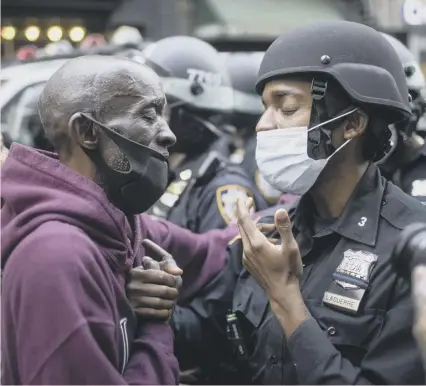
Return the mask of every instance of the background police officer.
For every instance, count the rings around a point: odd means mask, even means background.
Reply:
[[[231,155],[231,159],[242,166],[248,175],[252,177],[256,185],[263,196],[269,204],[275,204],[282,194],[265,181],[258,171],[255,156],[256,142],[255,127],[263,112],[263,105],[260,97],[255,91],[255,84],[260,64],[265,52],[240,52],[238,53],[226,53],[222,54],[226,63],[234,92],[233,102],[234,106],[231,122],[237,129],[237,142],[236,151]]]
[[[233,138],[223,130],[233,109],[233,93],[226,67],[218,52],[209,44],[201,40],[186,36],[176,36],[163,39],[144,49],[146,64],[150,66],[160,75],[169,106],[169,124],[177,139],[176,145],[171,149],[170,167],[172,171],[167,191],[151,209],[150,213],[154,216],[166,219],[178,225],[200,233],[212,229],[225,227],[235,219],[236,200],[240,197],[253,197],[255,201],[255,209],[263,209],[266,204],[254,184],[241,167],[231,164],[228,159]]]
[[[243,203],[239,204],[239,226],[242,242],[236,241],[230,247],[227,268],[200,292],[189,308],[177,309],[173,319],[178,355],[180,347],[193,348],[197,357],[184,359],[202,362],[205,370],[219,381],[276,384],[411,384],[425,382],[421,359],[412,334],[412,305],[409,285],[400,278],[390,260],[392,242],[405,226],[426,217],[426,210],[421,204],[381,177],[379,169],[373,162],[383,157],[389,137],[388,125],[410,115],[408,91],[403,70],[395,51],[378,32],[364,25],[347,22],[327,22],[299,28],[280,37],[269,47],[261,64],[257,86],[265,105],[265,111],[258,125],[256,158],[261,172],[270,183],[280,190],[303,195],[298,204],[289,214],[282,210],[264,219],[260,230],[256,227]],[[261,231],[280,240],[274,245]]]
[[[407,193],[417,198],[424,203],[426,203],[426,146],[425,141],[421,134],[424,136],[424,132],[420,130],[419,124],[426,111],[426,102],[423,96],[426,88],[426,82],[420,67],[414,56],[405,45],[395,38],[384,33],[383,35],[395,49],[403,65],[411,98],[411,106],[412,114],[410,118],[397,123],[390,128],[394,131],[394,143],[393,148],[389,155],[381,163],[381,167],[385,175]]]

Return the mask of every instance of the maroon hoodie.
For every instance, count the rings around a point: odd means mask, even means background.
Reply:
[[[140,240],[149,238],[174,255],[179,265],[184,271],[184,285],[181,301],[185,302],[202,286],[224,266],[226,244],[236,231],[214,231],[199,236],[164,222],[157,222],[144,215],[136,217],[133,231],[123,213],[111,204],[100,187],[59,162],[56,155],[37,151],[21,145],[14,144],[1,171],[1,195],[4,202],[1,212],[2,292],[1,328],[2,384],[177,384],[179,369],[173,353],[173,335],[167,323],[137,321],[125,294],[125,274],[145,254]]]

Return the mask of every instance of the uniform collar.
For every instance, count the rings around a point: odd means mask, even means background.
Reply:
[[[375,246],[377,237],[379,221],[385,187],[383,179],[377,166],[373,164],[370,164],[354,191],[353,194],[340,217],[330,226],[330,230],[346,238],[371,246]],[[309,195],[305,195],[301,200],[294,214],[293,224],[299,231],[303,231],[308,228],[308,224],[313,220],[313,204]]]

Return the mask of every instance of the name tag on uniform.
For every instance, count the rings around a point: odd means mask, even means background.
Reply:
[[[330,307],[354,314],[358,312],[361,302],[370,283],[371,272],[377,261],[377,256],[373,253],[362,251],[347,250],[344,253],[343,259],[333,275],[333,282],[324,294],[323,299],[323,303]]]

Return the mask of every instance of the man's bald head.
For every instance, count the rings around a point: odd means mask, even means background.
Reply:
[[[116,114],[130,114],[136,106],[146,100],[164,98],[161,88],[159,77],[148,67],[140,63],[125,58],[96,56],[83,56],[69,61],[58,70],[48,81],[40,97],[39,104],[39,114],[47,136],[52,143],[56,151],[69,153],[72,145],[71,134],[68,128],[69,119],[76,113],[85,112],[93,114],[97,120],[106,124],[106,120],[114,120]],[[124,130],[123,135],[129,135]]]

